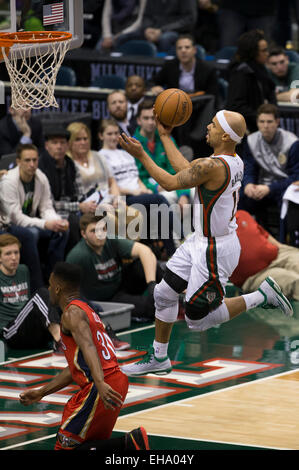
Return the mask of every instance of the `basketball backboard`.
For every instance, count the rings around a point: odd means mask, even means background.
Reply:
[[[80,47],[83,42],[83,0],[0,0],[0,32],[33,31],[64,31],[72,33],[71,49]]]

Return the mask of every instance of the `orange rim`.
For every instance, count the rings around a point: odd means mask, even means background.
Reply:
[[[68,32],[56,31],[33,31],[31,32],[24,32],[4,33],[0,33],[0,47],[10,47],[16,44],[25,44],[44,43],[64,41],[68,40],[72,38],[72,34]]]

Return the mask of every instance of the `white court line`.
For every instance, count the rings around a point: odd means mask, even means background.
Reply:
[[[49,350],[47,351],[43,351],[39,353],[36,353],[31,355],[25,356],[18,358],[13,358],[7,361],[2,362],[1,361],[0,366],[3,365],[15,362],[17,362],[28,359],[35,357],[42,356],[40,355],[48,354],[53,352],[53,350]]]
[[[192,397],[186,398],[170,403],[160,405],[154,408],[155,410],[183,403],[187,401],[206,397],[210,395],[219,393],[233,389],[248,386],[254,383],[260,382],[285,375],[293,373],[299,370],[299,368],[289,371],[283,372],[278,374],[265,377],[246,383],[234,385],[229,387],[227,387],[206,393],[200,394]],[[118,420],[124,419],[129,416],[137,415],[151,410],[153,409],[146,409],[148,410],[143,410],[135,412],[129,413],[129,415],[124,415],[119,417]],[[167,375],[163,377],[166,379]]]
[[[35,439],[21,443],[13,445],[6,447],[0,449],[0,451],[5,450],[11,449],[23,446],[24,445],[30,444],[36,442],[42,441],[51,438],[56,437],[56,434],[52,434],[52,435],[47,436]]]
[[[123,332],[116,332],[117,336],[126,335],[124,334],[129,334],[145,330],[153,328],[155,328],[155,324],[151,324],[153,325],[150,325],[138,328],[131,330],[127,330]]]
[[[171,406],[178,406],[182,404],[187,401],[192,401],[196,399],[204,398],[211,395],[228,391],[234,389],[247,386],[265,381],[271,379],[279,377],[297,372],[299,368],[293,370],[284,372],[277,374],[265,377],[246,383],[235,385],[221,389],[187,398],[182,399],[174,402],[165,404],[149,409],[142,410],[137,412],[133,412],[126,415],[119,416],[117,423],[126,418],[155,410]],[[152,434],[148,435],[154,435],[162,437],[167,437],[181,439],[185,439],[203,442],[211,442],[223,444],[234,445],[246,446],[251,447],[256,447],[269,449],[286,450],[294,450],[289,448],[266,447],[262,446],[240,443],[222,441],[218,441],[203,439],[192,438],[190,439],[179,436],[174,435]],[[118,429],[116,430],[123,432],[127,432],[131,430],[127,429]]]

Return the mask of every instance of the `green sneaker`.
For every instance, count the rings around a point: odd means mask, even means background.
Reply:
[[[293,316],[293,310],[292,306],[286,297],[282,292],[280,286],[276,283],[274,279],[268,276],[261,284],[258,290],[262,293],[264,297],[264,301],[261,306],[265,308],[272,306],[280,308],[286,316]]]
[[[121,367],[122,372],[129,376],[138,376],[145,375],[151,373],[158,375],[165,375],[171,372],[172,368],[170,359],[166,356],[165,358],[159,359],[155,357],[154,352],[154,348],[150,347],[147,353],[142,360],[137,362],[125,365]]]

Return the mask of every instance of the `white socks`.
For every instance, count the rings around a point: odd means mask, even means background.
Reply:
[[[167,357],[168,345],[170,343],[161,343],[154,340],[153,344],[154,350],[154,354],[156,358],[161,359]]]
[[[242,296],[245,302],[246,306],[246,310],[249,310],[256,307],[261,305],[265,300],[265,298],[261,292],[259,291],[255,291],[255,292],[243,295]]]

